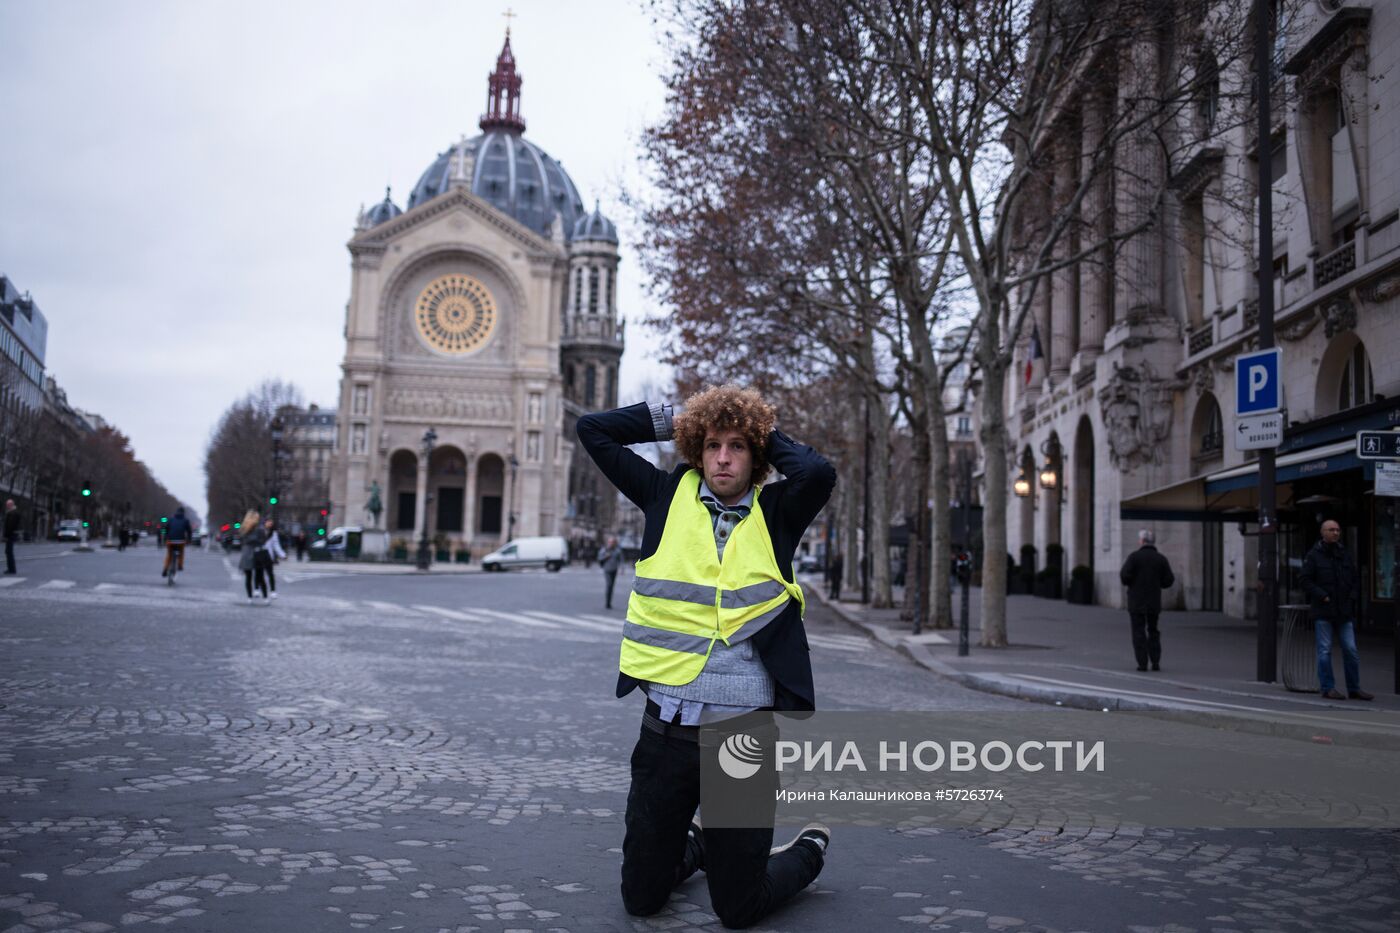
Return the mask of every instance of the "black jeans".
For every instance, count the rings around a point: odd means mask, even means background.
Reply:
[[[14,552],[14,539],[10,538],[5,538],[5,545],[6,572],[12,574],[17,572],[16,562]]]
[[[605,571],[605,607],[610,609],[617,575],[617,570]]]
[[[695,871],[694,853],[687,844],[687,831],[700,800],[700,748],[695,741],[664,735],[643,726],[631,759],[631,782],[626,810],[621,889],[624,905],[631,915],[653,915],[667,904],[671,890]],[[770,857],[774,829],[768,828],[707,828],[703,832],[707,878],[713,911],[726,928],[751,927],[814,880],[821,870],[824,858],[816,846],[803,842]]]
[[[254,570],[245,570],[245,588],[248,598],[252,599],[255,583],[265,599],[268,594],[267,585],[263,570],[259,567]]]
[[[1157,613],[1131,612],[1132,638],[1135,656],[1139,667],[1146,667],[1148,663],[1159,664],[1161,656],[1161,646]]]

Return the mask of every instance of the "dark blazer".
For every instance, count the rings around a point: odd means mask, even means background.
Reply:
[[[627,445],[654,442],[657,438],[649,405],[642,403],[628,407],[584,416],[578,421],[577,432],[584,447],[606,477],[645,514],[645,523],[639,559],[651,556],[657,551],[675,490],[690,467],[682,463],[668,474],[628,449]],[[786,581],[793,582],[792,557],[805,530],[828,501],[837,478],[834,468],[812,448],[795,442],[777,430],[769,436],[768,462],[786,479],[763,487],[759,499],[779,570]],[[775,682],[775,708],[782,710],[815,710],[814,692],[808,647],[799,607],[794,601],[783,613],[752,636],[752,642]],[[616,695],[623,697],[639,684],[636,679],[619,672]]]
[[[20,510],[17,508],[4,514],[3,531],[3,537],[5,541],[17,541],[19,537],[21,524]]]
[[[1310,599],[1311,618],[1343,622],[1353,620],[1357,603],[1358,571],[1350,553],[1339,544],[1331,545],[1319,540],[1304,558],[1300,579],[1301,586]]]
[[[1174,576],[1168,560],[1152,545],[1144,544],[1127,558],[1120,572],[1120,579],[1128,588],[1128,611],[1135,613],[1159,614],[1161,610],[1161,592],[1174,584]]]

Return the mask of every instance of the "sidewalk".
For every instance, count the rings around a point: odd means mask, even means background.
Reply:
[[[1163,711],[1225,727],[1325,741],[1378,743],[1400,749],[1400,699],[1393,691],[1393,649],[1389,636],[1359,636],[1362,686],[1377,697],[1373,702],[1325,700],[1315,693],[1291,692],[1280,681],[1269,685],[1255,680],[1256,625],[1214,612],[1163,612],[1160,621],[1163,648],[1161,672],[1137,672],[1126,611],[1019,595],[1008,597],[1008,649],[980,648],[980,588],[971,590],[969,657],[957,656],[958,629],[941,629],[913,636],[911,623],[900,621],[898,609],[872,610],[855,601],[830,602],[817,577],[807,577],[804,586],[853,625],[935,673],[978,690],[1044,703],[1087,709]],[[1338,687],[1344,690],[1339,649],[1333,651]],[[956,620],[961,593],[954,590],[953,611]]]

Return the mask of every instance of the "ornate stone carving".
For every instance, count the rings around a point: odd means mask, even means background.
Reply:
[[[1167,379],[1156,376],[1150,365],[1145,362],[1138,367],[1126,367],[1115,363],[1112,378],[1099,392],[1099,401],[1109,443],[1110,461],[1123,473],[1145,463],[1159,464],[1162,460],[1164,444],[1170,433],[1173,413],[1172,394],[1187,387],[1188,381]]]
[[[1383,302],[1400,293],[1400,276],[1391,276],[1378,279],[1366,285],[1359,292],[1359,297],[1368,303],[1374,304]]]
[[[423,419],[453,419],[502,422],[512,420],[512,398],[506,393],[474,393],[470,396],[429,389],[394,389],[387,394],[387,415]]]
[[[1295,342],[1307,336],[1316,326],[1320,319],[1315,308],[1314,311],[1277,330],[1280,339]]]
[[[1345,297],[1338,297],[1324,304],[1318,311],[1325,326],[1325,335],[1329,340],[1337,334],[1346,331],[1355,329],[1357,322],[1357,311],[1351,300]]]
[[[1192,372],[1192,382],[1198,397],[1214,389],[1215,381],[1214,370],[1208,362],[1194,368]]]

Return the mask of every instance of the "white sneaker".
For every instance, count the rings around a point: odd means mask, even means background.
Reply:
[[[786,844],[774,847],[770,851],[770,856],[788,850],[801,841],[807,841],[819,849],[823,857],[829,844],[831,835],[830,829],[825,824],[814,822],[806,825],[793,840]]]
[[[253,597],[249,596],[248,598],[247,596],[247,603],[251,605],[255,602],[254,601]]]
[[[276,591],[274,591],[269,595],[273,599],[277,599],[278,595]]]

